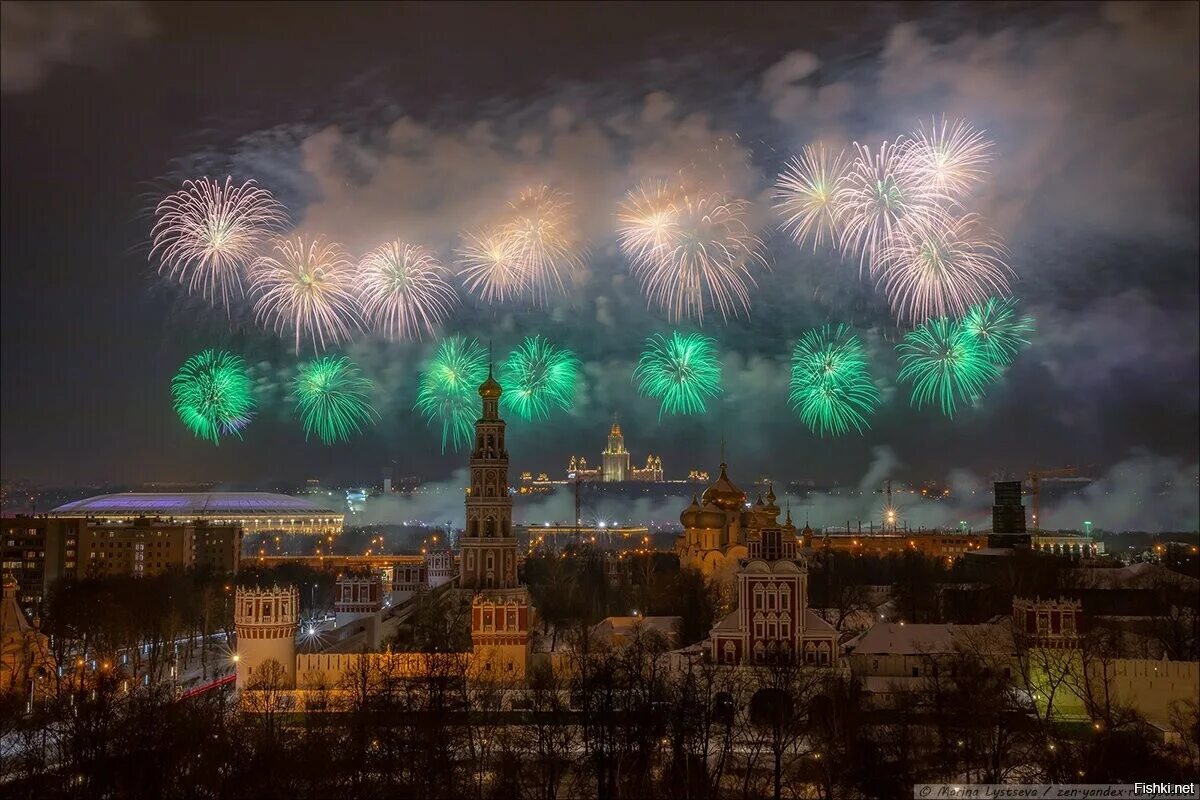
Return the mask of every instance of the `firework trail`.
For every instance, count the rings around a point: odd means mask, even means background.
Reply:
[[[948,121],[943,117],[940,123],[932,119],[928,129],[922,124],[908,144],[906,157],[917,178],[935,193],[960,198],[968,194],[972,187],[986,176],[986,169],[991,159],[992,144],[984,135],[964,120]]]
[[[460,272],[465,289],[486,303],[500,303],[520,296],[525,280],[525,264],[518,256],[515,240],[498,227],[464,235],[462,244],[456,252]]]
[[[375,413],[370,403],[371,381],[361,376],[358,369],[348,358],[328,356],[301,366],[298,374],[292,381],[297,408],[307,437],[315,433],[326,446],[340,440],[345,441],[373,420]]]
[[[570,202],[565,194],[544,185],[526,189],[510,204],[506,219],[477,233],[466,234],[456,254],[465,289],[488,304],[525,299],[542,306],[552,294],[565,294],[568,280],[573,280],[583,266],[582,250],[575,231]]]
[[[524,190],[516,202],[510,204],[511,217],[501,229],[501,235],[509,241],[508,249],[521,265],[517,273],[521,278],[520,294],[528,296],[535,304],[543,304],[551,293],[563,294],[567,291],[564,276],[571,280],[584,266],[577,235],[574,231],[570,203],[565,194],[543,185]]]
[[[473,425],[483,411],[477,388],[486,380],[488,372],[488,353],[477,340],[460,337],[451,337],[443,341],[421,375],[417,400],[415,408],[424,414],[429,425],[440,424],[442,431],[442,453],[449,443],[455,451],[473,442]]]
[[[252,383],[242,359],[230,353],[216,350],[206,350],[188,359],[171,380],[171,392],[176,413],[187,428],[199,438],[207,439],[218,445],[221,435],[237,435],[251,420],[255,406]]]
[[[852,428],[860,433],[869,426],[867,419],[874,412],[880,401],[880,393],[871,379],[865,350],[859,339],[847,325],[809,330],[795,346],[792,357],[790,403],[807,427],[822,437],[828,434],[840,437]]]
[[[661,307],[671,322],[693,317],[702,323],[706,308],[717,308],[724,320],[750,309],[749,289],[756,284],[748,265],[753,261],[762,261],[760,250],[762,244],[745,223],[750,203],[717,193],[685,191],[681,186],[676,192],[658,184],[644,184],[628,194],[618,213],[618,236],[632,273],[641,283],[649,304]]]
[[[971,403],[981,396],[987,383],[998,377],[998,371],[976,339],[960,321],[947,318],[932,319],[906,335],[896,348],[901,366],[899,381],[912,383],[911,404],[918,409],[937,403],[945,415],[952,418],[958,403]]]
[[[839,235],[839,208],[836,196],[836,189],[846,170],[843,151],[834,155],[821,144],[805,146],[800,157],[793,157],[777,180],[774,195],[776,200],[775,209],[783,219],[782,230],[790,235],[797,244],[802,246],[811,239],[814,251],[828,242],[836,246]]]
[[[270,325],[279,335],[290,329],[294,334],[295,351],[299,355],[302,337],[310,339],[316,351],[324,350],[328,345],[348,340],[361,325],[357,309],[358,301],[354,289],[354,268],[340,246],[318,238],[312,241],[297,237],[276,242],[272,255],[264,255],[255,262],[252,272],[252,291],[258,295],[254,308],[256,322]]]
[[[934,223],[894,232],[880,257],[883,265],[879,279],[897,319],[918,324],[929,318],[964,314],[970,306],[996,294],[1007,294],[1010,271],[1004,260],[1004,249],[981,223],[977,215],[970,214],[959,218],[940,217]]]
[[[880,264],[879,254],[888,248],[893,237],[915,230],[935,229],[940,223],[941,210],[937,203],[944,198],[922,181],[907,155],[906,140],[892,142],[883,142],[875,153],[868,147],[855,143],[857,156],[839,181],[834,196],[834,208],[838,211],[841,234],[839,245],[844,251],[859,255],[861,271],[865,264],[874,275]]]
[[[151,232],[152,241],[151,258],[158,254],[160,259],[159,273],[163,272],[216,305],[218,300],[228,313],[233,298],[243,294],[243,273],[252,262],[266,237],[281,230],[286,223],[284,209],[269,192],[248,181],[236,187],[228,176],[223,183],[204,178],[185,181],[182,189],[163,199],[155,209],[156,220]]]
[[[721,366],[717,355],[715,339],[698,334],[686,334],[676,331],[668,337],[656,335],[646,340],[646,345],[633,376],[642,395],[660,400],[659,419],[664,414],[700,414],[706,411],[706,398],[719,396],[721,389]]]
[[[634,267],[646,261],[652,262],[665,257],[677,235],[679,219],[674,206],[677,192],[664,181],[654,180],[644,182],[630,191],[617,210],[617,230],[621,249]]]
[[[553,408],[569,411],[574,398],[580,363],[570,350],[559,348],[539,336],[526,337],[521,345],[512,351],[501,367],[501,383],[506,387],[500,401],[503,407],[526,421],[547,418]]]
[[[1016,298],[1001,299],[989,298],[971,307],[963,319],[963,327],[976,341],[986,356],[999,369],[1009,366],[1022,347],[1029,344],[1027,336],[1035,330],[1034,318],[1016,315]]]
[[[420,246],[394,241],[372,250],[359,263],[357,281],[362,303],[363,316],[366,323],[392,340],[420,339],[425,332],[432,336],[449,315],[458,298],[446,278],[449,274],[432,253]]]

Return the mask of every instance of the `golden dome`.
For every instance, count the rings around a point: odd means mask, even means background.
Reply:
[[[490,365],[489,372],[487,380],[479,387],[479,393],[482,399],[498,399],[501,395],[503,390],[500,384],[494,379]]]
[[[686,528],[694,528],[699,527],[698,523],[701,512],[701,508],[698,502],[697,496],[694,493],[691,503],[680,515],[680,522]]]
[[[744,508],[746,497],[745,493],[733,484],[727,476],[726,464],[722,463],[719,477],[701,496],[705,504],[712,504],[725,511],[738,511]]]
[[[714,529],[721,529],[725,527],[728,521],[726,512],[719,507],[706,501],[702,507],[700,512],[696,518],[696,523],[695,527],[699,528]]]

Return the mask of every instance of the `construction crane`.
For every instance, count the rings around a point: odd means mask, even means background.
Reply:
[[[1068,465],[1067,467],[1052,469],[1041,469],[1035,468],[1027,473],[1026,477],[1030,484],[1030,491],[1032,498],[1032,526],[1034,530],[1041,530],[1040,493],[1040,478],[1059,477],[1075,477],[1078,472],[1078,467]]]

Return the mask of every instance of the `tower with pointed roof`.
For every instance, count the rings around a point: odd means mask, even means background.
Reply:
[[[621,482],[630,479],[630,455],[625,447],[624,438],[619,423],[614,421],[611,427],[606,448],[602,454],[602,481],[607,482]]]
[[[523,677],[528,658],[532,610],[527,589],[518,582],[517,543],[512,524],[512,499],[509,492],[505,423],[499,416],[499,401],[503,391],[489,367],[488,379],[479,387],[483,413],[476,423],[475,443],[469,462],[470,483],[465,500],[465,529],[460,541],[461,550],[460,587],[472,593],[471,624],[473,648],[482,671],[498,677]]]

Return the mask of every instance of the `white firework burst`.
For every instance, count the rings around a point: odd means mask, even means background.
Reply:
[[[150,257],[160,256],[159,273],[163,272],[216,305],[218,301],[228,311],[233,299],[243,294],[243,275],[266,238],[282,229],[286,222],[284,209],[269,192],[250,181],[235,186],[229,176],[223,183],[205,178],[185,181],[181,189],[163,199],[156,208]]]
[[[457,296],[447,280],[448,272],[431,252],[420,246],[396,241],[379,246],[362,258],[358,270],[358,286],[361,294],[364,321],[393,340],[420,339],[425,332],[432,336],[449,315],[457,300]]]
[[[252,269],[252,291],[256,296],[254,307],[256,321],[271,326],[278,334],[290,330],[294,333],[295,351],[299,354],[302,338],[310,339],[316,351],[324,350],[328,345],[349,340],[361,326],[354,289],[354,267],[340,246],[320,238],[307,240],[298,237],[276,241],[271,254],[258,257]]]

